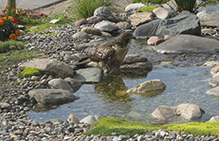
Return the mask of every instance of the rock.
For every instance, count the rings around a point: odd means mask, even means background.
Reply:
[[[152,112],[152,116],[159,120],[167,120],[167,119],[175,116],[176,114],[176,107],[164,106],[166,105],[162,106],[159,106],[159,107],[155,109],[156,110]]]
[[[219,65],[218,65],[214,67],[213,67],[210,72],[211,75],[214,75],[219,72]]]
[[[52,119],[49,121],[53,124],[58,125],[58,124],[62,124],[64,122],[60,119]]]
[[[148,60],[148,58],[144,56],[140,56],[139,54],[129,54],[125,56],[123,64],[132,64],[138,62],[147,62]]]
[[[87,24],[89,22],[87,20],[83,18],[84,19],[79,20],[74,23],[75,26],[80,26],[84,24]]]
[[[212,118],[208,121],[211,122],[219,122],[219,116],[213,116],[215,117],[210,117]]]
[[[163,38],[165,36],[163,35],[169,34],[167,35],[173,36],[181,34],[185,34],[198,35],[200,36],[201,34],[201,30],[200,21],[198,17],[194,14],[191,13],[187,11],[184,11],[179,15],[170,19],[162,20],[159,24],[156,31],[155,35],[156,35]]]
[[[102,34],[100,30],[94,27],[85,27],[80,30],[83,32],[87,32],[85,33],[96,35],[101,36],[101,34]]]
[[[88,35],[88,33],[82,31],[80,32],[75,33],[72,37],[73,37],[73,39],[87,40],[91,37]]]
[[[151,36],[155,36],[155,34],[157,30],[157,28],[159,24],[161,21],[160,19],[156,19],[158,20],[154,20],[150,22],[139,26],[134,30],[133,35],[136,39],[146,39],[150,37]]]
[[[215,12],[205,18],[201,19],[201,21],[200,21],[202,26],[213,27],[219,27],[219,21],[218,23],[219,19],[219,15],[218,17],[219,11],[218,11],[216,12]]]
[[[163,20],[169,18],[169,11],[166,9],[162,7],[159,7],[155,9],[154,8],[153,13],[155,13],[156,17],[157,17]]]
[[[212,77],[209,82],[209,84],[213,87],[219,86],[219,76],[214,76],[216,77]]]
[[[129,93],[143,93],[151,91],[161,90],[166,88],[166,86],[162,81],[158,79],[153,79],[155,80],[146,81],[135,87],[128,90],[126,91]]]
[[[100,19],[107,20],[115,22],[116,21],[114,17],[111,13],[110,9],[106,7],[100,7],[96,9],[95,8],[94,15],[94,16],[98,16],[102,18]]]
[[[181,104],[177,106],[177,110],[176,111],[177,115],[179,115],[184,118],[188,120],[196,119],[201,117],[202,115],[202,111],[200,107],[198,105],[186,103],[187,104]]]
[[[73,91],[73,90],[69,84],[68,83],[68,82],[62,79],[56,78],[58,79],[53,79],[48,82],[48,83],[52,88],[57,89],[67,90],[71,92]]]
[[[147,6],[145,4],[139,3],[131,3],[133,4],[129,4],[127,7],[126,5],[125,12],[127,12],[140,9],[141,8]]]
[[[155,42],[155,46],[156,46],[166,41],[164,40],[166,39],[161,38]]]
[[[95,24],[103,20],[102,19],[102,18],[98,16],[93,16],[86,19],[87,20],[89,24]]]
[[[153,21],[155,16],[151,11],[147,11],[149,12],[139,12],[135,13],[130,16],[129,17],[130,22],[131,20],[131,25],[135,27],[136,27],[143,24]]]
[[[167,40],[171,39],[172,37],[169,35],[164,35],[164,39]]]
[[[64,80],[68,82],[73,90],[73,92],[76,92],[79,88],[80,90],[80,88],[82,85],[82,83],[75,79],[68,77],[64,79]]]
[[[147,40],[147,44],[150,45],[155,45],[155,44],[160,38],[157,36],[152,36]]]
[[[157,51],[159,53],[215,53],[219,48],[219,41],[212,39],[205,38],[197,36],[191,35],[185,35],[181,34],[183,35],[178,35],[172,38],[157,46],[153,47],[153,49]]]
[[[34,67],[40,69],[42,73],[45,73],[49,75],[52,75],[63,78],[68,77],[73,77],[75,74],[74,70],[67,64],[63,62],[56,60],[57,59],[37,58],[39,59],[35,59],[21,64],[18,66],[23,68],[26,67]]]
[[[12,106],[8,103],[4,102],[0,102],[0,109],[10,109],[11,107]]]
[[[219,66],[219,61],[208,61],[204,63],[203,66],[212,67],[214,67],[218,65]],[[213,74],[211,75],[214,75],[214,71]],[[219,71],[219,67],[218,68]]]
[[[130,23],[125,21],[121,21],[123,22],[118,22],[117,25],[119,28],[119,29],[123,30],[130,29],[132,27]]]
[[[100,79],[101,81],[103,75],[103,71],[99,68],[86,68],[84,69],[80,69],[76,71],[76,75],[74,76],[74,80],[75,79],[82,83],[96,83],[100,82]]]
[[[45,70],[44,70],[46,74],[51,75],[58,77],[64,78],[69,77],[74,77],[75,73],[71,66],[63,62],[55,60],[54,60],[49,64],[47,65]]]
[[[94,27],[101,30],[101,31],[112,32],[119,29],[117,25],[115,23],[108,21],[104,21],[97,23]]]
[[[35,89],[31,90],[27,93],[30,95],[31,99],[32,97],[36,99],[37,102],[42,104],[45,105],[57,105],[66,103],[71,102],[72,102],[78,99],[79,97],[76,96],[69,92],[70,91],[59,89]]]
[[[207,94],[215,96],[219,96],[219,86],[216,87],[211,89],[206,92]]]
[[[205,11],[200,11],[202,12],[198,12],[197,15],[200,20],[201,21],[205,19],[209,16],[211,15],[209,14]],[[202,25],[202,24],[201,23],[201,25]]]
[[[74,123],[75,124],[79,124],[80,122],[78,118],[78,117],[73,114],[70,114],[67,120],[70,124]]]
[[[97,116],[90,115],[86,117],[79,121],[82,123],[86,123],[91,125],[91,124],[99,119]]]

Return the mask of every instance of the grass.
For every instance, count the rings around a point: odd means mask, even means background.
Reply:
[[[18,50],[23,49],[25,43],[26,44],[25,42],[20,42],[13,40],[8,40],[10,41],[6,41],[4,42],[0,41],[0,53],[4,53],[12,50]]]
[[[168,2],[170,0],[132,0],[132,3],[142,3],[140,2],[145,3],[158,4],[160,4]]]
[[[109,136],[112,132],[116,132],[118,136],[119,135],[128,135],[133,136],[137,134],[140,134],[145,133],[149,130],[158,130],[162,128],[164,128],[169,131],[178,131],[183,132],[186,134],[193,134],[194,136],[203,135],[203,136],[210,135],[219,136],[219,122],[209,122],[201,123],[195,122],[180,124],[167,124],[163,125],[143,124],[138,122],[130,121],[124,119],[113,117],[105,117],[107,118],[102,118],[92,124],[93,127],[95,127],[94,129],[90,130],[85,133],[87,135],[94,134],[96,135],[101,134],[105,136]]]

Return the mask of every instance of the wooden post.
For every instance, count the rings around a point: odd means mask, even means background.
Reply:
[[[12,9],[16,8],[16,0],[7,0],[7,5],[11,6],[11,10]]]

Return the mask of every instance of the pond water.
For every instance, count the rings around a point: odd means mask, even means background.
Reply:
[[[198,11],[205,11],[210,14],[215,12],[218,11],[219,11],[219,3],[217,4],[208,5],[202,8],[198,9]]]
[[[151,117],[151,113],[158,107],[162,105],[175,106],[184,103],[191,103],[199,105],[206,112],[199,121],[207,121],[213,116],[219,115],[219,110],[216,109],[219,107],[219,97],[214,97],[206,94],[206,91],[210,89],[208,81],[211,77],[209,73],[212,68],[201,66],[193,65],[184,65],[184,67],[173,65],[167,61],[160,63],[155,63],[152,71],[140,77],[133,77],[121,75],[112,75],[106,78],[99,84],[85,84],[74,94],[81,98],[71,103],[61,105],[54,109],[43,112],[36,112],[32,111],[28,113],[31,119],[36,121],[43,122],[51,119],[58,118],[66,121],[69,115],[72,114],[76,115],[80,119],[81,119],[89,115],[99,115],[100,117],[113,116],[134,120],[152,123],[157,122]],[[144,82],[153,79],[159,79],[165,83],[167,87],[164,91],[158,91],[141,95],[137,94],[131,94],[127,95],[124,91],[136,86]],[[150,47],[144,45],[145,41],[138,42],[133,40],[128,54],[138,53],[147,56],[149,60],[156,60],[160,55],[153,52]]]

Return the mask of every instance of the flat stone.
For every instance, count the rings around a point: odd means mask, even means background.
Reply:
[[[183,35],[178,35],[156,46],[152,48],[157,51],[159,53],[214,53],[219,50],[219,41],[212,39],[202,37],[191,35],[187,35],[181,34]]]
[[[28,67],[33,67],[37,68],[41,70],[45,70],[48,64],[53,63],[51,62],[55,60],[52,59],[44,58],[40,58],[32,60],[31,60],[27,62],[25,62],[19,65],[19,67],[23,68]]]
[[[163,105],[164,106],[159,106],[159,107],[155,109],[156,110],[152,112],[152,116],[159,120],[167,120],[167,119],[175,116],[176,114],[176,107],[167,106]]]
[[[204,63],[203,66],[212,67],[214,67],[218,65],[219,67],[219,61],[208,61]]]
[[[77,80],[82,83],[99,83],[102,78],[103,74],[103,71],[99,68],[87,68],[83,69],[80,69],[76,71],[76,75],[73,78]]]
[[[219,96],[219,86],[216,87],[211,89],[206,92],[207,94],[215,96]]]
[[[131,24],[135,27],[136,27],[145,23],[152,22],[150,21],[154,20],[154,16],[155,17],[153,13],[154,12],[147,11],[149,12],[139,12],[132,14],[129,18],[131,22]]]
[[[219,15],[218,17],[219,13],[219,11],[215,12],[205,18],[204,18],[200,21],[202,26],[208,26],[209,27],[210,26],[215,27],[219,27],[219,21],[218,23],[219,19]]]
[[[45,105],[57,105],[66,103],[71,102],[72,102],[78,99],[80,97],[78,97],[74,95],[70,92],[66,90],[58,89],[32,89],[34,90],[30,90],[28,93],[30,96],[31,97],[35,98],[37,102],[42,104]]]
[[[159,7],[153,10],[153,11],[157,17],[163,20],[168,18],[169,16],[169,11],[166,9],[162,7]]]

